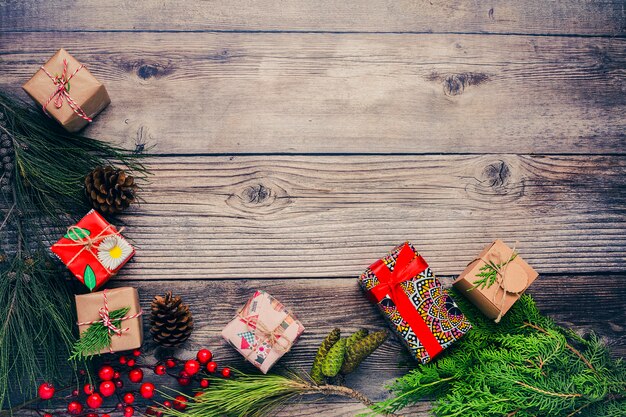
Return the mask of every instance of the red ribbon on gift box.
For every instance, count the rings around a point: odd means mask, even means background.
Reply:
[[[369,291],[379,303],[388,295],[395,305],[399,313],[413,331],[430,357],[433,358],[443,350],[436,338],[403,289],[401,283],[410,280],[427,269],[428,265],[424,259],[413,251],[413,249],[405,242],[398,255],[392,272],[382,260],[375,262],[370,268],[380,283]]]

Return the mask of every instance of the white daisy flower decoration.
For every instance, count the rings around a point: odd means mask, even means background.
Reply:
[[[115,270],[125,262],[129,258],[133,251],[131,245],[124,239],[120,236],[116,235],[112,235],[102,240],[98,247],[97,257],[102,265],[109,270]]]

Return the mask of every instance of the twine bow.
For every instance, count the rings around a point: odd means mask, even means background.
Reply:
[[[53,246],[73,247],[72,246],[78,247],[79,246],[82,248],[65,264],[69,266],[80,256],[83,251],[88,251],[100,264],[107,272],[111,273],[112,271],[103,264],[93,250],[94,247],[97,248],[97,244],[109,236],[114,235],[120,235],[124,228],[123,226],[118,230],[113,230],[113,233],[105,233],[114,228],[110,223],[102,231],[92,238],[84,233],[83,234],[83,229],[75,225],[69,226],[66,234],[74,243],[57,243]]]
[[[288,352],[292,348],[292,343],[287,338],[283,337],[284,329],[280,324],[273,329],[268,328],[261,320],[260,322],[258,315],[252,315],[244,316],[243,309],[238,312],[238,316],[243,323],[245,323],[247,327],[257,333],[269,344],[272,349],[276,349],[282,353]],[[247,359],[256,352],[256,349],[252,349],[250,353],[245,357]]]
[[[87,116],[86,112],[72,99],[69,93],[70,87],[70,80],[85,66],[81,64],[79,66],[71,75],[67,75],[68,64],[66,59],[63,59],[63,71],[61,75],[56,74],[54,76],[48,72],[44,66],[40,67],[44,72],[52,81],[56,87],[56,88],[43,106],[43,111],[48,115],[47,107],[50,102],[54,101],[54,105],[58,110],[62,107],[64,100],[66,101],[75,114],[87,121],[92,122],[91,118]]]
[[[502,320],[504,303],[508,294],[510,294],[519,298],[525,289],[515,291],[507,287],[507,281],[508,283],[506,272],[509,264],[514,260],[517,254],[515,252],[517,241],[512,250],[512,254],[508,260],[499,263],[489,262],[482,257],[476,259],[481,260],[487,265],[490,265],[496,274],[497,280],[498,288],[494,293],[492,297],[492,301],[499,311],[497,318],[495,319],[495,323],[499,323]],[[502,295],[499,302],[497,300],[499,289],[502,289]]]
[[[121,337],[123,333],[128,331],[131,329],[129,327],[125,328],[121,328],[116,326],[113,321],[110,317],[110,312],[108,304],[107,295],[107,290],[102,291],[103,297],[103,306],[99,310],[99,315],[100,319],[98,320],[82,322],[77,322],[77,325],[88,325],[90,326],[97,323],[102,323],[103,326],[108,329],[109,334],[113,335],[113,334],[117,335]],[[115,320],[120,322],[131,319],[136,318],[142,315],[143,311],[140,309],[137,313],[130,315],[125,316],[121,318]],[[112,347],[109,345],[109,351],[113,353]]]

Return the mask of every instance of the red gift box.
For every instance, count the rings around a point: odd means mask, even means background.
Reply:
[[[95,211],[91,210],[75,225],[69,227],[66,234],[51,247],[52,252],[64,263],[77,279],[93,291],[99,288],[123,266],[135,253],[134,248],[123,238],[118,230]]]

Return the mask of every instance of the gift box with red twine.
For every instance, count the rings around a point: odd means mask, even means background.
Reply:
[[[370,266],[359,278],[359,283],[389,322],[390,326],[405,344],[415,358],[425,364],[451,345],[471,329],[471,325],[436,277],[426,262],[415,250],[411,244],[407,242],[398,246],[390,253]]]
[[[51,247],[52,252],[64,263],[77,279],[93,291],[99,288],[125,264],[135,253],[134,248],[124,239],[120,233],[123,229],[118,230],[95,211],[91,210],[75,225],[69,227],[65,235]]]

